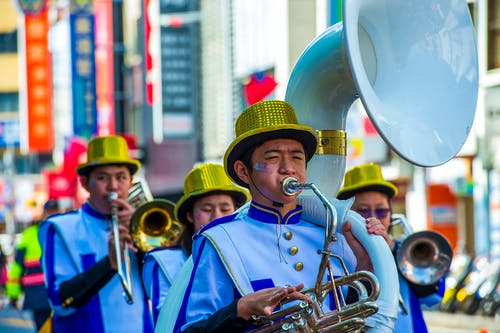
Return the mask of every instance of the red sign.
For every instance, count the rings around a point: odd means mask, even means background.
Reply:
[[[158,4],[153,0],[144,0],[144,19],[145,25],[144,30],[145,38],[145,56],[146,78],[146,100],[149,106],[153,106],[153,89],[154,83],[153,74],[155,70],[153,63],[154,63],[153,59],[155,51],[155,40],[153,40],[154,36],[154,32],[155,28],[153,26],[154,19],[154,15],[158,15],[156,12],[155,4]]]
[[[77,193],[78,178],[74,177],[71,178],[64,174],[64,173],[53,170],[44,170],[43,174],[46,179],[45,183],[47,184],[48,190],[48,197],[53,199],[66,198],[74,198]]]
[[[98,135],[109,135],[115,133],[114,112],[114,100],[113,96],[114,84],[113,46],[113,31],[112,8],[112,2],[108,0],[95,0],[94,4],[95,26],[95,37],[96,43],[95,48],[96,70],[96,85],[98,122]]]
[[[49,25],[47,8],[45,7],[37,14],[28,14],[24,15],[25,33],[26,84],[26,88],[27,140],[27,148],[29,152],[51,152],[53,148],[53,128],[52,95],[51,64],[51,60],[48,47],[48,35]]]

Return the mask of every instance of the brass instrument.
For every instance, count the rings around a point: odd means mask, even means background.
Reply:
[[[404,278],[410,282],[419,285],[432,285],[448,273],[451,263],[453,254],[449,242],[439,233],[432,231],[426,231],[414,232],[407,222],[405,216],[401,214],[393,214],[389,234],[395,240],[402,241],[396,252],[396,261],[398,269]]]
[[[128,200],[136,209],[131,219],[130,228],[130,232],[134,245],[143,252],[147,252],[158,247],[170,246],[179,242],[184,226],[174,218],[174,203],[165,199],[154,199],[146,183],[142,181],[135,182],[129,191],[129,195]]]
[[[117,215],[117,209],[116,205],[111,201],[118,197],[118,193],[112,191],[109,195],[109,199],[111,202],[111,208],[112,230],[114,236],[115,242],[115,251],[118,269],[118,275],[123,288],[123,294],[125,299],[128,304],[133,304],[133,299],[130,266],[130,259],[128,249],[126,244],[123,253],[123,261],[122,259],[122,255],[120,247],[119,234],[119,225]]]
[[[326,209],[325,237],[323,250],[317,252],[322,256],[314,287],[301,292],[312,298],[313,302],[310,304],[306,302],[298,302],[275,312],[269,317],[261,316],[253,318],[258,327],[250,332],[256,333],[287,332],[358,332],[365,324],[365,318],[377,312],[379,307],[375,302],[379,295],[380,287],[375,275],[367,271],[358,271],[350,275],[342,258],[331,252],[333,243],[337,240],[335,234],[337,227],[337,212],[335,208],[313,183],[307,184],[302,184],[292,177],[286,177],[282,184],[282,191],[287,195],[295,195],[299,190],[308,189],[312,190],[324,205]],[[352,304],[346,304],[340,287],[351,286],[358,292],[359,302]],[[333,295],[337,311],[323,312],[322,303],[330,292]],[[334,278],[330,258],[334,257],[339,261],[343,269],[345,276]],[[366,281],[371,286],[369,295],[361,281]],[[323,282],[326,273],[329,277],[329,281]]]
[[[175,205],[170,201],[163,199],[152,199],[152,195],[146,183],[142,181],[135,182],[129,190],[128,200],[130,204],[136,208],[130,223],[129,230],[134,246],[143,251],[146,252],[157,247],[175,244],[179,239],[183,229],[183,225],[173,219]],[[122,254],[120,248],[119,233],[117,214],[117,207],[113,202],[111,205],[112,229],[115,240],[115,249],[118,267],[118,273],[123,289],[124,298],[128,304],[132,304],[133,300],[129,253],[126,245]],[[117,198],[117,192],[111,192],[109,196],[110,201]]]

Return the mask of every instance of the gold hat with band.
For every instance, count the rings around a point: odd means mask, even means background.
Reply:
[[[343,186],[339,191],[337,195],[337,199],[347,199],[355,195],[356,193],[370,191],[376,191],[384,193],[391,199],[398,192],[396,186],[389,182],[384,180],[381,168],[378,164],[370,163],[354,167],[347,171],[344,177],[344,182]]]
[[[249,200],[250,196],[247,190],[233,184],[231,180],[226,174],[222,165],[217,164],[207,163],[198,166],[192,169],[187,175],[184,182],[184,195],[178,201],[175,208],[175,215],[177,220],[183,223],[188,223],[187,214],[191,209],[194,203],[201,195],[216,194],[226,194],[232,196],[237,207],[239,207]]]
[[[224,161],[224,166],[227,173],[237,184],[247,188],[247,184],[241,181],[235,172],[234,167],[235,161],[240,160],[247,151],[255,145],[269,140],[287,138],[294,139],[302,143],[304,147],[307,161],[311,159],[317,148],[317,138],[315,130],[308,126],[298,124],[297,118],[294,110],[292,106],[286,102],[277,100],[257,102],[244,110],[238,118],[235,125],[235,130],[236,138],[231,144],[226,151]]]
[[[129,152],[127,143],[125,139],[118,135],[112,135],[108,136],[100,136],[92,138],[89,142],[87,148],[87,162],[78,166],[76,171],[80,175],[86,175],[94,168],[98,166],[109,165],[124,165],[129,168],[131,175],[134,175],[141,166],[140,162],[129,157]]]

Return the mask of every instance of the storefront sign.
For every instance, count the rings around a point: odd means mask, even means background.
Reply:
[[[70,23],[71,57],[72,79],[73,132],[75,136],[79,136],[88,139],[93,135],[97,133],[97,110],[96,87],[96,74],[94,34],[95,33],[94,22],[93,6],[91,1],[76,0],[71,2]]]

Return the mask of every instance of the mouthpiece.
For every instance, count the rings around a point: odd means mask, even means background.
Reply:
[[[299,184],[296,178],[290,176],[285,178],[284,178],[282,182],[282,192],[286,195],[291,196],[298,192],[300,190],[299,185]]]
[[[108,198],[110,201],[118,198],[118,194],[115,192],[110,192]]]

